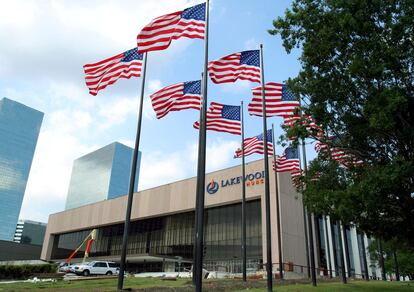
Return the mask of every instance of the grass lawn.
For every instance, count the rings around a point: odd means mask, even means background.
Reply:
[[[311,284],[294,284],[278,286],[274,284],[273,291],[288,292],[316,291],[325,292],[338,292],[347,291],[351,292],[358,291],[387,291],[391,292],[404,291],[414,291],[414,283],[400,282],[393,282],[371,281],[367,282],[363,281],[349,281],[349,283],[345,285],[341,283],[336,282],[332,282],[318,283],[318,286],[316,287],[311,286]],[[257,289],[250,289],[236,290],[238,291],[261,292],[267,291],[267,288],[259,288]]]
[[[338,291],[414,291],[414,282],[409,283],[373,281],[366,282],[362,281],[351,281],[345,285],[338,282],[330,282],[318,283],[318,287],[313,287],[309,284],[283,284],[275,283],[274,287],[274,291],[288,292],[305,291],[324,291],[322,292]],[[117,283],[117,279],[114,278],[110,279],[105,279],[69,281],[60,281],[52,283],[48,282],[44,283],[26,283],[0,284],[0,291],[99,291],[116,291]],[[190,279],[180,279],[176,281],[163,280],[152,278],[126,278],[124,282],[124,288],[130,288],[131,290],[156,292],[157,291],[194,291]],[[205,291],[212,291],[216,292],[225,291],[235,291],[266,292],[266,281],[252,281],[247,283],[247,287],[241,280],[209,280],[204,282],[203,287]]]

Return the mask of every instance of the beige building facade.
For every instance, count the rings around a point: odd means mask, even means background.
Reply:
[[[138,271],[156,271],[170,269],[177,260],[189,263],[192,259],[194,231],[194,217],[196,177],[183,180],[134,193],[127,258],[131,267]],[[127,195],[50,215],[48,223],[41,256],[43,260],[64,261],[92,229],[98,229],[97,238],[90,253],[90,259],[98,259],[119,260],[120,248],[127,201]],[[239,272],[241,263],[241,165],[207,174],[206,179],[205,208],[205,249],[204,253],[205,263],[213,269],[220,267],[229,271]],[[283,262],[297,267],[306,266],[305,240],[302,198],[293,187],[289,173],[278,173],[281,216],[282,246],[277,245],[277,232],[275,186],[274,172],[270,172],[272,262],[276,271],[278,260],[278,249],[282,249]],[[247,245],[249,270],[260,270],[266,262],[266,231],[264,189],[264,169],[263,160],[259,160],[246,164],[247,231]],[[75,260],[80,260],[83,256],[82,248]]]

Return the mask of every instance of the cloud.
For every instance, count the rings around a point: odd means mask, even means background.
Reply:
[[[98,113],[102,118],[102,123],[100,123],[100,129],[106,129],[118,124],[124,123],[128,116],[133,114],[137,115],[138,111],[138,98],[134,98],[119,98],[114,100],[110,102],[104,102],[99,105],[99,109]]]
[[[236,149],[240,146],[240,142],[234,141],[228,141],[219,138],[209,142],[206,151],[207,152],[206,157],[206,171],[208,172],[215,171],[221,169],[226,166],[233,161],[233,156]]]
[[[225,83],[220,86],[220,90],[225,93],[230,93],[237,94],[244,93],[249,96],[251,95],[250,90],[252,88],[255,86],[252,82],[244,80],[238,80],[237,82],[233,83]],[[239,97],[243,99],[243,96]]]
[[[254,50],[259,48],[259,43],[255,38],[251,38],[247,40],[246,40],[244,44],[244,50]]]
[[[233,156],[236,149],[240,146],[240,142],[233,140],[228,141],[221,138],[216,138],[214,139],[210,139],[207,141],[206,154],[206,172],[216,171],[224,167],[229,165],[229,163],[233,162]],[[198,144],[193,144],[188,147],[189,159],[192,163],[196,163],[198,159]]]
[[[154,120],[156,119],[156,115],[154,110],[153,109],[151,101],[149,95],[157,91],[163,87],[162,82],[158,79],[153,79],[148,81],[147,89],[146,91],[147,93],[144,99],[143,112],[143,117],[149,120]]]
[[[146,152],[142,157],[140,172],[139,185],[139,190],[142,190],[176,181],[177,180],[187,178],[188,172],[185,166],[187,164],[182,160],[186,157],[181,153],[171,153],[167,154],[159,152]]]
[[[141,28],[151,21],[155,17],[191,6],[200,1],[179,0],[137,1],[105,1],[93,0],[89,1],[75,0],[47,1],[25,0],[7,1],[3,0],[1,4],[0,17],[0,39],[2,44],[8,44],[0,49],[0,76],[18,76],[22,79],[32,80],[46,80],[51,79],[63,81],[80,81],[83,74],[82,64],[98,61],[129,49],[136,46],[136,36]],[[166,54],[171,55],[186,48],[190,42],[181,42],[172,46]],[[151,58],[155,63],[159,58]]]
[[[79,157],[88,152],[95,147],[89,147],[83,144],[73,135],[62,132],[58,129],[54,128],[44,130],[40,133],[32,165],[27,186],[20,216],[22,218],[42,221],[46,223],[48,214],[57,212],[63,210],[66,199],[67,192],[71,175],[71,171],[74,158]]]

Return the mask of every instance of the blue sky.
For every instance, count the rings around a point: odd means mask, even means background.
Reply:
[[[155,17],[182,9],[203,2],[186,0],[130,1],[37,1],[33,0],[11,1],[1,0],[0,20],[0,96],[15,100],[42,111],[45,115],[31,171],[20,218],[47,221],[48,215],[64,209],[73,160],[89,152],[118,140],[132,147],[135,134],[141,78],[123,79],[101,91],[96,97],[90,96],[84,83],[83,64],[96,62],[136,46],[136,36],[140,29]],[[174,83],[199,79],[203,62],[203,40],[179,39],[166,50],[149,54],[141,144],[142,158],[139,190],[194,176],[196,172],[196,160],[198,133],[192,126],[200,112],[192,110],[171,113],[157,121],[147,95],[163,87]],[[210,21],[209,60],[213,60],[228,54],[249,49],[257,49],[260,43],[264,43],[265,80],[281,82],[299,73],[298,49],[287,56],[279,37],[268,35],[267,30],[272,28],[272,20],[283,14],[292,1],[258,1],[212,0],[211,4]],[[208,100],[235,105],[244,100],[246,137],[257,135],[261,132],[261,119],[247,115],[247,105],[251,97],[250,89],[258,84],[240,82],[218,86],[209,81]],[[207,172],[236,165],[241,161],[232,159],[234,151],[240,144],[240,137],[224,133],[208,132],[207,141]],[[267,125],[275,124],[277,136],[281,134],[281,118],[270,118]],[[259,159],[259,155],[252,155],[247,161]],[[282,153],[282,147],[278,147],[278,152]]]

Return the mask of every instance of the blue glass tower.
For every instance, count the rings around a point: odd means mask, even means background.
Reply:
[[[106,146],[75,160],[72,169],[72,174],[67,197],[65,209],[70,209],[97,202],[118,197],[128,193],[129,181],[133,153],[133,149],[118,142],[114,142]],[[135,181],[135,191],[137,190],[141,153],[139,153]]]
[[[5,98],[0,100],[0,240],[13,240],[28,178],[38,137],[44,114],[41,112],[9,99]]]

